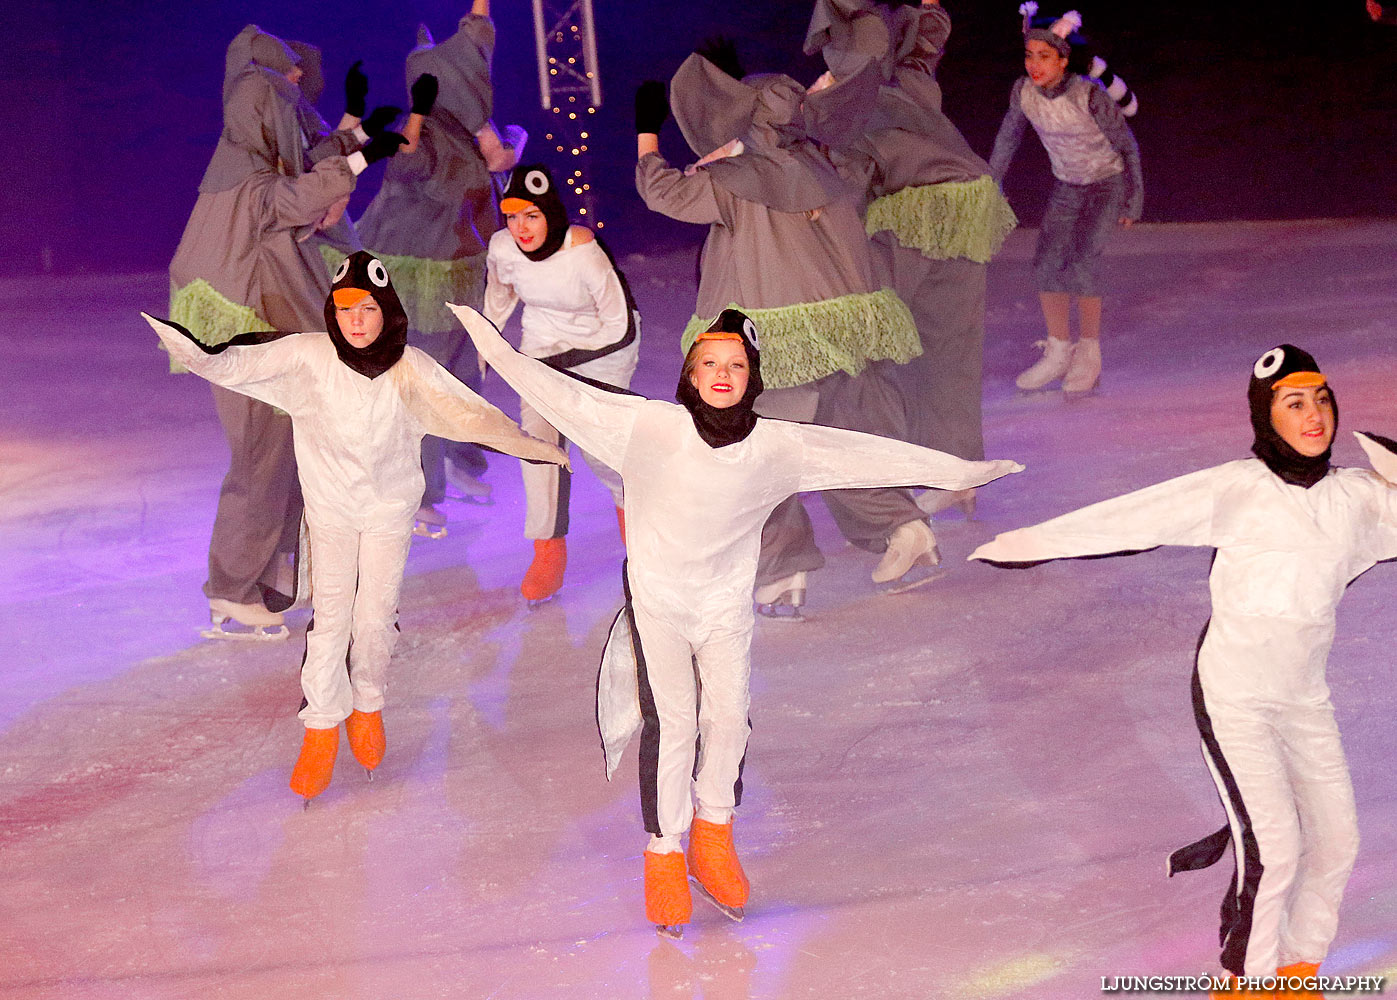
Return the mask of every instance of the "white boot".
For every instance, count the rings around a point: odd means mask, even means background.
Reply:
[[[900,524],[889,537],[887,550],[872,574],[873,582],[880,584],[900,579],[918,564],[930,566],[938,565],[940,559],[934,534],[925,521],[915,520]]]
[[[1099,381],[1102,365],[1099,338],[1083,338],[1078,341],[1073,349],[1070,364],[1063,379],[1062,388],[1065,394],[1084,394],[1092,391]]]
[[[757,606],[757,612],[765,617],[800,622],[805,620],[799,608],[804,604],[808,577],[806,571],[799,571],[786,577],[768,584],[754,588],[754,601]]]
[[[1019,375],[1015,383],[1019,389],[1032,391],[1044,388],[1047,384],[1063,377],[1068,370],[1072,354],[1072,343],[1052,336],[1045,340],[1037,341],[1034,346],[1042,348],[1044,353],[1039,361]]]

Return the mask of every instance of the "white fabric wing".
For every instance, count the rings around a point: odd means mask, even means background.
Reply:
[[[625,748],[642,725],[638,688],[637,665],[634,653],[634,633],[629,607],[623,607],[613,623],[602,657],[597,686],[597,722],[603,745],[607,780],[613,777]]]

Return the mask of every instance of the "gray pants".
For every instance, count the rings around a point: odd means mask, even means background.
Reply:
[[[964,259],[936,260],[925,258],[918,249],[902,246],[890,232],[876,233],[873,243],[892,287],[909,307],[916,323],[923,353],[904,365],[887,365],[887,373],[901,395],[907,423],[906,441],[945,452],[967,460],[984,459],[982,424],[982,379],[987,265]]]
[[[1077,185],[1055,180],[1042,221],[1033,264],[1039,290],[1046,292],[1063,292],[1086,297],[1099,296],[1099,263],[1107,238],[1119,221],[1124,197],[1124,176],[1119,174],[1091,184]]]
[[[428,435],[422,439],[422,464],[425,482],[423,504],[437,504],[445,499],[445,461],[449,460],[457,467],[477,477],[487,469],[485,454],[478,445],[467,442],[457,442]],[[409,330],[408,342],[428,354],[454,376],[478,394],[482,388],[475,348],[464,328],[438,333],[423,333]]]
[[[216,408],[231,454],[230,466],[222,485],[209,548],[209,575],[204,587],[205,596],[244,604],[262,602],[263,595],[259,584],[295,596],[282,588],[295,585],[283,576],[278,588],[279,570],[290,567],[290,558],[297,548],[302,502],[295,461],[290,417],[257,400],[214,385],[212,389]]]
[[[764,415],[800,419],[813,401],[813,423],[900,438],[905,438],[906,424],[900,397],[887,376],[885,363],[875,363],[855,378],[841,372],[793,390],[778,390],[790,394],[794,404],[788,417],[780,399],[758,408]],[[926,518],[906,488],[827,490],[820,494],[844,537],[858,547],[877,552],[886,550],[888,537],[901,524]],[[760,586],[780,580],[796,572],[817,570],[825,563],[816,543],[810,519],[799,496],[792,496],[777,507],[763,526],[761,551],[755,584]]]

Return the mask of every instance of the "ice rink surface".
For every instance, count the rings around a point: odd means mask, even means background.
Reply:
[[[1188,698],[1194,643],[1207,617],[1208,551],[1175,549],[1011,571],[963,561],[994,533],[1248,453],[1245,383],[1255,357],[1286,340],[1311,350],[1329,375],[1341,407],[1336,463],[1366,465],[1349,429],[1397,435],[1397,222],[1136,226],[1111,245],[1102,391],[1088,400],[1016,396],[1011,378],[1035,358],[1042,326],[1027,270],[1033,234],[1021,231],[991,268],[985,411],[988,454],[1024,461],[1027,472],[981,490],[978,520],[937,519],[943,574],[910,594],[876,595],[868,578],[877,556],[844,546],[819,500],[809,502],[829,565],[812,579],[807,624],[759,623],[754,649],[753,729],[736,838],[754,888],[746,922],[734,925],[699,900],[683,942],[660,941],[643,918],[635,749],[607,784],[593,712],[595,673],[605,632],[619,603],[621,547],[608,497],[589,472],[578,472],[566,587],[552,603],[528,612],[516,588],[529,556],[517,464],[492,456],[493,508],[449,504],[450,536],[413,545],[385,717],[390,749],[371,784],[343,746],[333,785],[305,811],[286,784],[300,741],[298,671],[307,612],[294,612],[289,643],[241,644],[200,640],[207,539],[227,455],[205,383],[171,374],[137,310],[164,310],[165,274],[0,280],[0,867],[0,998],[428,1000],[434,998],[657,1000],[1079,998],[1101,996],[1101,976],[1216,972],[1217,913],[1231,865],[1165,879],[1166,853],[1221,825],[1222,811],[1202,762]],[[1343,602],[1329,676],[1357,792],[1362,844],[1326,973],[1397,973],[1397,781],[1394,776],[1396,566],[1382,565],[1354,583]],[[649,259],[617,248],[646,316],[638,390],[668,399],[678,370],[677,336],[693,302],[691,253]],[[486,394],[513,411],[510,394],[494,379]]]

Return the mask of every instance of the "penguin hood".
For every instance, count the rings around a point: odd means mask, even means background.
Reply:
[[[531,260],[537,262],[550,257],[562,247],[570,225],[567,210],[561,199],[557,186],[547,167],[540,163],[517,165],[511,173],[499,205],[501,213],[507,215],[526,210],[531,205],[537,207],[544,215],[547,225],[547,232],[543,243],[534,250],[521,251]]]
[[[751,74],[738,81],[696,52],[687,58],[670,82],[672,113],[692,151],[701,158],[737,138],[742,142],[743,152],[704,165],[715,183],[736,196],[788,214],[814,210],[848,195],[848,190],[832,166],[808,139],[802,123],[801,106],[806,91],[797,81],[783,74]]]
[[[202,194],[231,190],[256,171],[271,170],[289,178],[299,176],[305,171],[305,144],[299,107],[306,100],[300,88],[284,76],[300,61],[287,43],[253,25],[246,26],[231,42],[226,53],[223,92],[224,122],[219,142],[198,188]]]
[[[761,374],[759,342],[755,323],[739,309],[725,308],[707,329],[696,337],[690,351],[706,340],[727,340],[741,343],[746,353],[749,367],[748,381],[743,396],[734,404],[725,408],[714,407],[703,400],[696,386],[690,381],[687,372],[681,374],[675,397],[689,411],[698,435],[712,448],[718,448],[744,440],[755,427],[758,419],[753,409],[754,403],[764,388]]]
[[[406,57],[405,72],[408,88],[422,73],[430,73],[438,79],[438,95],[429,118],[454,137],[469,140],[486,125],[492,114],[491,63],[495,39],[493,24],[488,19],[466,14],[452,36],[437,44],[426,26],[419,26],[416,46]]]
[[[331,293],[325,304],[324,314],[327,331],[341,361],[356,372],[370,379],[376,378],[393,367],[403,356],[407,340],[408,318],[390,279],[386,268],[378,258],[366,251],[356,251],[344,260],[334,275]],[[382,310],[383,326],[377,339],[361,349],[351,344],[340,329],[336,310],[337,304],[348,307],[362,300],[366,296],[372,297]]]
[[[1329,471],[1332,443],[1320,456],[1303,456],[1287,443],[1274,428],[1270,417],[1275,391],[1292,385],[1315,388],[1328,385],[1316,361],[1308,352],[1289,344],[1283,344],[1268,351],[1255,362],[1248,387],[1249,414],[1254,434],[1252,451],[1272,472],[1287,483],[1308,488],[1322,480]],[[1339,413],[1337,400],[1329,386],[1337,433]]]

